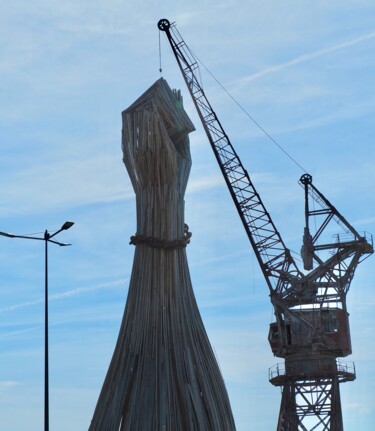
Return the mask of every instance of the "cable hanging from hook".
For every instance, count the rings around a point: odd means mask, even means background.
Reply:
[[[162,62],[161,45],[161,38],[160,31],[158,32],[159,34],[159,71],[162,76]]]

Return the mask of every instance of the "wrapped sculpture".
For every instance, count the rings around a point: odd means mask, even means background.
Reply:
[[[184,196],[191,165],[188,134],[195,129],[183,108],[181,94],[171,90],[165,80],[161,78],[142,95],[135,103],[122,113],[123,123],[122,145],[125,163],[136,195],[137,215],[137,232],[130,240],[135,246],[133,267],[126,306],[115,350],[97,404],[89,431],[196,431],[234,431],[235,426],[226,389],[201,319],[192,288],[186,254],[186,248],[191,236],[184,222]]]

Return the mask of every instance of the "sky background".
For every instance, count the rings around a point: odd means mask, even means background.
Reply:
[[[0,30],[0,124],[1,168],[0,231],[22,234],[39,234],[59,228],[67,219],[76,224],[57,238],[74,245],[64,248],[50,246],[50,427],[52,431],[87,430],[113,351],[125,303],[134,250],[128,243],[135,230],[135,197],[121,157],[121,112],[160,77],[158,20],[163,17],[175,22],[188,45],[244,108],[311,174],[318,188],[359,231],[375,232],[374,194],[375,178],[375,3],[369,0],[263,1],[216,0],[184,1],[97,1],[1,1]],[[194,237],[187,250],[193,286],[208,335],[215,350],[226,383],[238,431],[268,431],[276,428],[281,392],[268,382],[268,368],[281,361],[273,356],[267,341],[269,323],[273,320],[267,288],[194,109],[164,34],[160,35],[163,76],[172,87],[183,90],[185,108],[198,130],[190,135],[193,165],[186,197],[186,220]],[[43,316],[44,251],[42,242],[0,238],[0,431],[39,431],[43,425]],[[256,186],[287,246],[298,252],[302,240],[304,216],[303,190],[296,183],[303,172],[260,132],[203,70],[203,85],[210,100]],[[356,362],[357,381],[341,385],[345,431],[371,430],[375,421],[374,329],[373,256],[359,266],[348,296],[353,352],[348,360]]]

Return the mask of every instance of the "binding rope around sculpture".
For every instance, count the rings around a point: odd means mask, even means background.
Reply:
[[[189,226],[186,224],[184,224],[184,237],[180,239],[170,240],[163,240],[158,238],[152,237],[148,237],[140,235],[135,235],[130,237],[130,245],[134,245],[143,244],[147,245],[153,248],[172,249],[183,248],[187,246],[190,242],[192,234],[189,230]]]

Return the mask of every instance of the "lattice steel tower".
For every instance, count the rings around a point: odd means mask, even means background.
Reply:
[[[290,251],[285,245],[251,179],[243,165],[206,96],[198,78],[198,61],[173,24],[163,18],[158,24],[159,29],[165,32],[173,51],[233,200],[258,261],[269,289],[271,302],[274,308],[275,320],[270,326],[269,341],[274,355],[285,359],[285,363],[270,370],[270,383],[282,388],[282,399],[277,427],[277,431],[343,431],[343,426],[339,387],[340,383],[356,379],[354,365],[350,366],[337,359],[351,355],[351,346],[346,297],[358,263],[373,252],[373,244],[371,235],[358,233],[312,183],[312,177],[306,173],[299,179],[305,193],[305,227],[301,254],[304,264],[304,272],[299,269]],[[332,225],[336,221],[342,232],[336,235],[334,241],[327,241],[327,234],[332,234]],[[310,218],[315,218],[316,232],[310,233]]]
[[[300,182],[305,191],[305,228],[301,253],[305,270],[311,271],[306,275],[289,281],[289,286],[280,297],[276,295],[270,297],[275,309],[276,321],[270,325],[269,340],[273,353],[277,356],[285,359],[285,367],[278,366],[270,370],[270,383],[282,387],[282,398],[277,430],[282,431],[307,430],[320,430],[343,431],[343,425],[340,398],[339,384],[356,379],[354,365],[349,365],[337,359],[351,355],[351,343],[346,298],[355,270],[362,257],[373,253],[372,237],[367,234],[360,235],[335,208],[314,186],[310,175],[306,174],[301,177]],[[337,222],[343,232],[335,235],[333,243],[327,243],[324,239],[324,232],[332,233],[331,222]],[[315,217],[316,232],[313,236],[310,232],[310,217]],[[310,200],[318,207],[311,210]],[[329,255],[323,262],[321,254]]]

